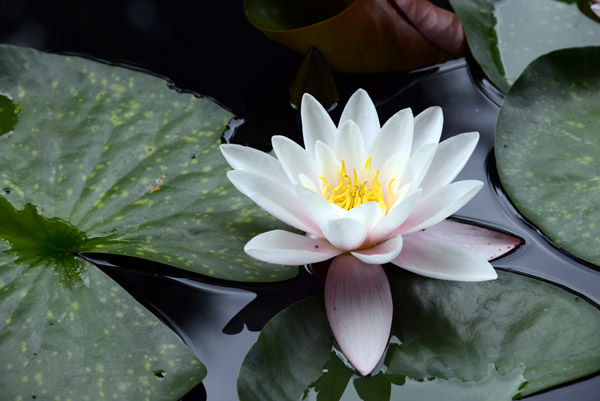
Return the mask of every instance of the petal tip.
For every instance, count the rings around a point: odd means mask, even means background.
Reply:
[[[382,358],[388,342],[392,323],[393,307],[390,287],[385,273],[381,265],[366,264],[350,255],[345,254],[336,257],[330,265],[325,284],[325,308],[332,332],[341,350],[349,361],[361,375],[365,376],[372,372]]]

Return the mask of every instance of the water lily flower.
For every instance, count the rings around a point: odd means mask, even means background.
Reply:
[[[359,90],[349,99],[337,127],[325,110],[311,95],[305,94],[300,105],[305,149],[285,136],[273,136],[272,143],[276,158],[252,148],[229,144],[221,146],[222,153],[233,169],[227,175],[235,187],[272,215],[306,234],[277,230],[260,234],[249,241],[244,249],[250,256],[266,262],[288,265],[310,264],[333,258],[327,274],[325,286],[325,306],[331,329],[339,346],[348,359],[363,376],[369,374],[380,360],[388,341],[392,319],[392,299],[389,284],[382,265],[389,262],[420,275],[444,280],[477,281],[496,279],[496,273],[484,256],[477,252],[479,244],[490,242],[480,231],[475,232],[445,219],[465,205],[483,186],[483,182],[471,180],[452,182],[465,165],[476,145],[479,135],[475,132],[460,134],[439,143],[444,120],[440,107],[430,107],[414,118],[411,109],[400,110],[381,127],[374,104],[364,90]]]

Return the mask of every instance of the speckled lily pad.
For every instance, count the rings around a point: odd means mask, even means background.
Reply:
[[[497,125],[495,151],[500,178],[505,190],[521,213],[530,220],[561,248],[584,260],[600,266],[600,46],[560,50],[541,57],[532,63],[515,83],[508,94],[501,109]]]
[[[62,221],[41,219],[32,205],[17,213],[4,198],[0,198],[0,236],[9,242],[0,241],[0,362],[0,386],[3,400],[153,400],[176,401],[206,376],[206,368],[183,343],[180,338],[100,270],[79,258],[53,248],[55,237],[68,249],[80,240],[79,232]]]
[[[505,93],[531,61],[548,52],[559,49],[572,47],[597,45],[600,41],[600,23],[594,20],[592,14],[586,16],[580,10],[575,1],[552,0],[449,0],[464,26],[469,46],[475,58],[491,81]]]
[[[353,401],[357,400],[466,401],[509,401],[595,372],[600,369],[600,312],[593,306],[568,292],[538,280],[500,271],[498,280],[478,283],[453,282],[430,279],[400,271],[389,275],[394,303],[394,318],[390,342],[382,365],[368,377],[362,377],[340,357],[328,327],[322,296],[310,298],[293,305],[279,314],[266,325],[255,344],[244,360],[238,380],[238,392],[242,401],[291,401],[304,400]]]
[[[259,264],[242,254],[243,245],[252,235],[274,227],[273,220],[263,214],[230,185],[224,173],[229,169],[218,149],[220,135],[233,115],[210,100],[172,90],[166,81],[144,73],[69,56],[55,55],[9,46],[0,46],[0,98],[8,107],[0,115],[0,356],[0,387],[3,399],[177,400],[204,377],[207,371],[177,336],[97,268],[75,256],[79,252],[98,252],[136,256],[208,275],[242,281],[286,279],[296,274],[298,269]]]
[[[171,90],[166,81],[147,74],[73,57],[47,54],[25,49],[5,46],[0,48],[0,93],[5,94],[19,107],[18,122],[11,133],[0,136],[0,192],[17,210],[31,202],[45,218],[60,218],[95,240],[82,243],[75,251],[119,254],[139,257],[215,277],[239,281],[275,281],[291,278],[297,274],[297,268],[263,264],[245,255],[242,250],[245,243],[256,234],[281,227],[232,186],[224,174],[230,169],[219,151],[220,135],[233,115],[208,99]]]

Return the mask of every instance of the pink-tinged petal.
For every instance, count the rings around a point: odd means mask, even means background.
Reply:
[[[410,239],[405,237],[402,251],[392,263],[416,274],[437,279],[459,281],[483,281],[497,279],[497,274],[487,260],[475,253],[443,241],[422,241]]]
[[[333,148],[338,160],[344,160],[347,170],[349,176],[352,177],[352,169],[356,168],[357,174],[367,159],[366,151],[362,139],[361,131],[358,125],[350,120],[341,125],[338,135],[334,148]]]
[[[379,132],[380,126],[378,115],[375,106],[365,90],[359,88],[350,98],[343,111],[338,126],[339,128],[346,122],[350,120],[355,122],[360,129],[362,136],[365,149],[369,149],[373,141]]]
[[[340,218],[342,219],[332,220],[320,225],[322,233],[333,246],[344,251],[349,251],[359,249],[366,239],[367,233],[366,229],[359,221],[348,218]]]
[[[364,376],[369,374],[375,367],[381,358],[387,345],[390,333],[393,313],[393,304],[388,279],[381,265],[375,264],[367,264],[349,255],[340,255],[334,259],[328,270],[325,287],[325,307],[330,326],[334,336],[342,351],[355,368]]]
[[[521,240],[501,232],[485,228],[470,224],[449,220],[444,220],[439,223],[422,230],[409,234],[404,238],[409,239],[423,241],[430,241],[434,240],[441,241],[464,248],[477,254],[489,261],[498,258],[507,253],[521,244]]]
[[[265,262],[284,265],[300,265],[320,262],[331,258],[342,253],[337,249],[323,239],[314,238],[289,232],[282,230],[274,230],[263,233],[253,238],[245,245],[244,250],[247,254],[254,258]]]
[[[220,147],[221,152],[231,167],[237,170],[244,170],[253,172],[264,175],[268,174],[273,180],[278,181],[285,185],[289,182],[285,173],[278,160],[266,153],[247,146],[243,146],[234,144],[222,144]]]
[[[313,223],[309,216],[305,211],[295,192],[277,182],[250,171],[238,170],[228,171],[227,176],[232,183],[238,190],[251,199],[259,206],[278,219],[302,231],[320,234],[320,230],[317,225]]]
[[[591,10],[599,17],[600,17],[600,4],[595,4],[591,6]],[[596,0],[594,1],[598,2]]]
[[[356,220],[364,227],[367,233],[370,233],[373,228],[380,220],[383,216],[383,212],[381,208],[377,202],[372,201],[360,205],[356,207],[352,208],[344,214],[344,217]]]
[[[437,144],[439,141],[441,136],[443,125],[443,116],[442,109],[436,105],[423,111],[415,117],[414,126],[414,130],[412,152],[414,152],[424,145],[433,143]]]
[[[421,194],[421,191],[417,191],[402,201],[395,203],[385,216],[380,220],[371,233],[370,237],[371,243],[378,243],[385,239],[390,237],[392,233],[400,227],[408,217],[415,206]]]
[[[421,197],[419,201],[407,219],[394,234],[407,234],[434,225],[445,219],[457,211],[476,195],[479,190],[483,187],[483,183],[475,180],[467,180],[452,183],[446,186],[432,192],[425,198]]]
[[[365,263],[374,264],[384,264],[390,262],[396,258],[401,251],[403,244],[402,236],[397,236],[381,243],[374,247],[359,251],[351,252],[353,256]]]
[[[421,183],[424,195],[433,190],[451,183],[458,174],[463,168],[470,157],[477,144],[479,137],[478,132],[471,132],[458,135],[450,138],[440,143],[432,163],[425,177]]]
[[[421,147],[410,156],[403,174],[398,185],[404,185],[411,183],[413,192],[419,188],[422,181],[426,175],[435,156],[438,145],[436,144],[428,144]]]
[[[313,179],[317,179],[317,172],[314,160],[308,156],[307,151],[295,142],[288,138],[283,136],[273,136],[272,141],[273,149],[277,157],[277,158],[290,181],[294,184],[299,184],[298,175],[303,174]],[[269,174],[268,169],[265,173]]]
[[[373,156],[372,165],[373,169],[379,170],[390,157],[400,157],[405,160],[409,157],[411,150],[413,133],[414,121],[411,109],[407,108],[398,112],[387,121],[381,129],[380,133],[376,137],[372,145],[367,153]]]
[[[315,98],[306,92],[302,97],[301,108],[301,114],[303,137],[305,148],[310,158],[315,160],[315,145],[317,141],[321,141],[332,147],[334,145],[337,134],[337,128],[327,112]]]
[[[341,164],[331,147],[318,140],[315,146],[315,151],[317,174],[318,177],[324,177],[329,183],[335,187],[338,182],[338,174],[341,170]],[[319,178],[319,185],[322,189],[326,183],[323,180]]]
[[[321,224],[325,222],[343,217],[346,211],[337,205],[328,203],[321,195],[301,186],[296,186],[295,189],[297,197],[302,205],[305,214],[309,215],[311,220],[317,224]]]

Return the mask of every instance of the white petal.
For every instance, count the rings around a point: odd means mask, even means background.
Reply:
[[[292,140],[283,136],[273,136],[272,141],[273,149],[281,165],[290,181],[294,184],[299,184],[298,174],[303,174],[315,180],[317,177],[316,167],[313,159],[309,157],[305,149]],[[269,173],[267,169],[267,174]]]
[[[331,220],[335,220],[343,217],[346,211],[337,205],[328,203],[321,195],[301,186],[296,186],[295,188],[298,199],[299,199],[306,214],[310,216],[311,220],[317,224],[320,224]]]
[[[298,178],[299,184],[303,187],[308,189],[314,192],[320,192],[320,188],[318,188],[314,181],[307,176],[303,174],[299,174]]]
[[[410,214],[417,202],[422,192],[417,191],[402,201],[396,202],[388,212],[375,227],[371,233],[370,237],[371,243],[377,243],[385,239],[390,237],[391,234],[401,226]]]
[[[366,151],[362,139],[361,131],[357,124],[350,120],[346,122],[341,126],[334,148],[334,150],[338,160],[344,160],[346,165],[347,171],[349,176],[352,177],[353,166],[358,173],[364,164],[367,158]]]
[[[414,121],[411,109],[407,108],[398,112],[387,121],[381,129],[367,153],[373,156],[372,167],[376,170],[380,169],[387,160],[391,157],[399,157],[407,161],[411,151]]]
[[[497,274],[491,265],[483,258],[475,253],[448,243],[441,241],[421,241],[405,238],[403,248],[399,255],[392,263],[412,272],[421,275],[438,279],[461,281],[480,281],[491,280],[497,278]]]
[[[415,117],[414,126],[414,131],[412,151],[414,152],[424,145],[435,143],[436,145],[439,141],[441,136],[443,125],[443,116],[442,109],[436,105],[423,111]]]
[[[425,229],[408,234],[405,238],[407,239],[424,241],[439,240],[464,248],[479,255],[488,260],[492,260],[500,257],[521,244],[521,240],[498,231],[466,223],[450,220],[444,220],[436,224]]]
[[[375,367],[381,358],[387,345],[391,328],[393,312],[393,304],[388,280],[383,268],[377,264],[366,264],[348,255],[340,255],[334,259],[328,270],[325,287],[325,307],[329,323],[334,336],[342,351],[357,370],[363,375],[369,374]]]
[[[421,185],[425,194],[434,189],[449,184],[458,174],[463,168],[474,150],[480,135],[476,132],[471,132],[458,135],[450,138],[440,143],[436,152],[435,156]]]
[[[428,170],[434,158],[438,144],[428,144],[423,146],[412,154],[409,159],[401,179],[398,185],[403,185],[411,183],[413,192],[420,188],[420,185]]]
[[[359,249],[366,239],[367,233],[366,229],[359,221],[348,218],[335,219],[322,224],[320,227],[323,234],[333,246],[344,251],[349,251]]]
[[[313,223],[294,192],[277,182],[250,171],[238,170],[234,170],[227,173],[228,178],[239,191],[250,198],[262,208],[269,213],[278,219],[300,230],[319,234],[320,230],[317,225]]]
[[[392,188],[392,192],[396,195],[396,190],[403,179],[404,173],[408,159],[408,156],[399,152],[389,158],[384,164],[380,171],[379,180],[382,184],[382,189],[387,200],[390,194],[389,189],[389,182],[393,179]]]
[[[356,207],[352,208],[344,214],[344,217],[359,221],[363,226],[369,234],[373,228],[380,221],[383,216],[383,212],[377,202],[372,201],[360,205]]]
[[[315,147],[316,153],[315,155],[316,159],[317,177],[324,177],[331,185],[335,187],[338,181],[338,174],[341,170],[341,165],[332,149],[327,145],[318,140]],[[325,183],[320,178],[319,186],[323,188]]]
[[[273,230],[261,234],[253,238],[245,245],[244,250],[247,254],[254,258],[265,262],[286,265],[300,265],[320,262],[331,258],[342,252],[323,239],[316,239],[282,230]]]
[[[346,121],[353,120],[358,126],[362,134],[365,148],[369,149],[380,129],[380,125],[379,120],[375,106],[365,90],[359,89],[351,96],[342,113],[338,126],[341,127]]]
[[[403,244],[402,236],[397,236],[381,243],[374,247],[359,251],[351,252],[352,255],[363,262],[373,264],[384,264],[389,262],[396,258],[401,251]]]
[[[243,146],[234,144],[222,144],[220,147],[221,152],[231,167],[237,170],[243,170],[252,171],[263,175],[267,175],[274,180],[283,183],[290,183],[286,175],[278,160],[266,153],[247,146]]]
[[[315,160],[315,143],[320,140],[331,147],[334,145],[337,134],[337,128],[329,116],[327,112],[317,100],[306,92],[303,96],[301,104],[301,114],[303,137],[305,148],[311,159]]]
[[[421,198],[407,219],[394,234],[407,234],[438,223],[457,211],[476,195],[483,186],[483,182],[472,180],[455,182],[432,192],[427,198]]]

